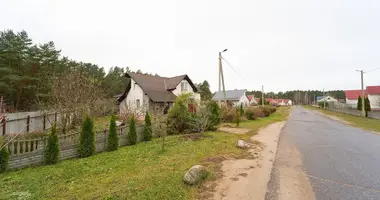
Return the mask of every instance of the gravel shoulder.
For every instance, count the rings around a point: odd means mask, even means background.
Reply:
[[[251,138],[252,141],[257,141],[260,143],[249,150],[253,159],[242,159],[226,160],[222,162],[222,167],[223,179],[217,180],[216,185],[212,199],[217,200],[238,199],[242,200],[251,199],[259,200],[264,199],[267,191],[267,187],[272,169],[277,149],[279,136],[281,131],[285,124],[285,122],[276,122],[264,128],[260,129],[259,133]]]

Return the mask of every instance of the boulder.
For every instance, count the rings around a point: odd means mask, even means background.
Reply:
[[[250,147],[249,143],[248,143],[243,140],[238,140],[236,144],[237,147],[242,148],[246,148]]]
[[[196,184],[202,180],[207,176],[208,172],[206,168],[204,166],[200,165],[195,165],[189,169],[185,174],[183,178],[184,182],[190,185],[192,185]]]

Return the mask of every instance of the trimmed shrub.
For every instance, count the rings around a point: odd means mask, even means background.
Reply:
[[[216,125],[218,125],[220,122],[220,108],[216,102],[214,101],[209,101],[206,106],[207,106],[208,116],[209,125],[208,126],[208,130],[214,130]]]
[[[2,140],[0,136],[0,147],[4,146],[0,151],[0,173],[5,172],[8,168],[10,155],[7,148],[8,147],[3,145],[5,145],[5,141]]]
[[[193,116],[188,110],[189,96],[190,98],[189,94],[182,94],[177,97],[175,102],[173,106],[169,111],[167,119],[167,134],[170,135],[180,134],[184,134],[192,132],[192,122],[195,120],[191,118]]]
[[[236,108],[235,108],[228,106],[222,106],[221,111],[221,120],[224,122],[234,122],[234,120],[236,116],[236,112],[237,112]]]
[[[119,141],[118,135],[116,129],[116,119],[115,115],[112,115],[110,121],[109,131],[107,143],[107,149],[108,151],[112,151],[117,150],[119,145],[118,144],[118,139]]]
[[[254,120],[258,118],[257,111],[260,110],[256,107],[247,107],[245,110],[244,114],[247,119],[250,120]]]
[[[135,145],[137,141],[137,135],[136,126],[135,117],[132,115],[131,114],[129,125],[129,131],[127,135],[127,140],[129,145]]]
[[[80,136],[80,142],[79,146],[78,151],[80,157],[88,157],[94,154],[95,152],[95,137],[93,129],[93,120],[88,116],[87,115],[83,122],[82,126],[82,130]]]
[[[152,140],[152,129],[151,118],[148,112],[146,112],[145,119],[144,129],[143,132],[142,137],[143,135],[143,141],[148,141]]]
[[[269,107],[265,107],[267,106],[263,107],[262,108],[265,116],[263,117],[267,117],[270,116],[271,112],[271,108]]]
[[[48,136],[47,143],[45,150],[44,158],[45,164],[54,164],[58,162],[59,160],[60,149],[59,144],[59,140],[56,129],[56,125],[54,124],[51,130],[51,132]]]

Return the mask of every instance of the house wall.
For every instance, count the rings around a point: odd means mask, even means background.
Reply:
[[[178,96],[183,93],[192,93],[194,94],[190,97],[198,101],[200,101],[200,94],[195,92],[194,91],[190,84],[187,80],[182,80],[176,87],[172,92],[174,95]],[[181,88],[181,83],[185,83],[186,85],[187,90],[186,91],[182,91]]]
[[[376,109],[380,108],[380,95],[368,95],[368,98],[370,102],[371,106],[372,109]]]
[[[128,110],[127,108],[129,107],[131,109],[138,109],[138,107],[141,106],[139,107],[143,106],[145,109],[140,110],[144,112],[149,108],[150,99],[149,98],[144,92],[141,87],[137,84],[135,84],[135,82],[132,78],[131,80],[131,88],[127,95],[127,96],[120,104],[120,114],[123,114],[127,112]],[[137,103],[137,100],[140,100],[140,105],[138,106],[136,103]]]
[[[249,100],[247,96],[245,95],[244,95],[240,98],[239,103],[239,104],[243,103],[244,106],[248,106],[249,104]]]
[[[350,99],[350,100],[346,98],[346,104],[352,108],[356,108],[357,106],[358,100],[356,99]]]

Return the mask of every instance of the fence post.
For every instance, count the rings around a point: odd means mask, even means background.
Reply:
[[[27,118],[27,133],[29,133],[30,127],[29,122],[30,124],[30,115],[28,115]]]
[[[44,114],[43,117],[43,130],[45,133],[46,127],[46,114]]]
[[[2,124],[3,128],[2,135],[4,136],[6,133],[6,116],[4,116],[4,117],[0,123]]]

